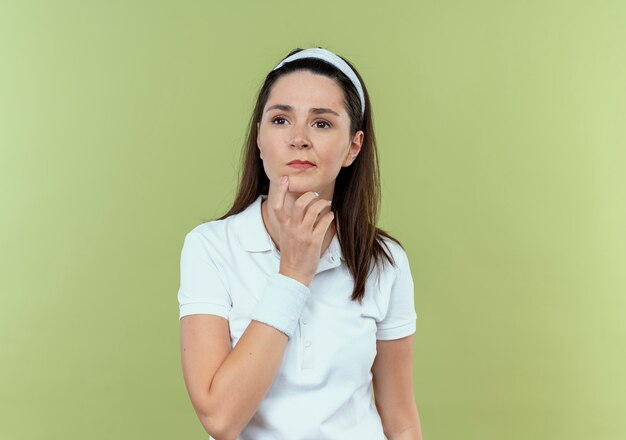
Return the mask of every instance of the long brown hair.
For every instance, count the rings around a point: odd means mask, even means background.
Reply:
[[[244,145],[237,192],[233,205],[219,220],[243,211],[261,195],[269,193],[269,179],[265,173],[257,144],[257,122],[261,121],[262,113],[271,91],[273,85],[280,76],[293,72],[303,70],[333,78],[344,91],[344,103],[351,120],[350,132],[353,137],[357,130],[364,130],[364,139],[359,154],[350,166],[342,167],[336,179],[332,205],[335,216],[337,234],[343,256],[354,279],[354,287],[351,299],[361,302],[365,294],[365,283],[374,264],[380,268],[384,263],[385,259],[393,265],[397,264],[382,237],[387,237],[402,246],[399,241],[377,226],[380,207],[380,180],[377,151],[369,95],[360,74],[348,61],[344,59],[356,74],[362,86],[365,98],[365,111],[362,117],[360,100],[357,90],[349,79],[339,70],[332,65],[322,60],[314,58],[304,58],[283,64],[281,68],[271,71],[266,77],[264,83],[259,92],[254,110],[249,122],[247,139]],[[303,50],[298,48],[289,53],[287,56]]]

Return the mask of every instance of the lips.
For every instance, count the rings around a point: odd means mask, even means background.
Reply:
[[[288,165],[289,166],[296,169],[303,170],[309,169],[315,167],[315,166],[316,165],[309,161],[294,160],[294,161],[289,162]]]
[[[309,165],[314,166],[315,164],[309,161],[294,160],[294,161],[289,162],[288,165]]]

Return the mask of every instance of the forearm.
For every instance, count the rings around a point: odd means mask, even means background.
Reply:
[[[287,335],[276,329],[263,323],[252,320],[244,332],[237,344],[224,361],[216,373],[209,391],[210,412],[220,428],[219,431],[227,438],[236,438],[253,416],[265,395],[271,386],[274,380],[281,363],[288,340]]]
[[[281,364],[288,341],[295,331],[299,317],[310,294],[308,286],[279,272],[269,280],[265,291],[261,292],[260,299],[250,317],[251,321],[234,348],[228,355],[215,373],[209,391],[208,425],[213,426],[226,438],[235,438],[245,427],[251,419],[273,382]]]
[[[415,426],[417,427],[412,427],[394,434],[386,434],[387,440],[422,440],[422,436],[420,426]]]
[[[384,431],[388,440],[422,440],[421,423],[419,415],[416,408],[412,415],[407,415],[402,419],[395,421],[397,427],[404,427],[401,429],[393,431],[388,429]],[[384,423],[382,428],[385,428]]]

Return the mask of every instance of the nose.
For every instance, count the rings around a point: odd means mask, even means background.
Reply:
[[[310,141],[308,138],[305,124],[299,124],[295,123],[290,133],[291,137],[289,141],[290,146],[298,149],[307,148],[310,146]]]

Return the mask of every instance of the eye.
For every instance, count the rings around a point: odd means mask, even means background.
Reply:
[[[326,125],[329,129],[331,126],[327,121],[321,120],[320,121],[316,121],[316,124],[326,124]],[[326,128],[324,127],[319,127],[318,125],[318,128]]]
[[[286,119],[282,117],[275,117],[272,119],[272,123],[275,125],[285,125],[281,123],[276,124],[276,121],[286,121]]]

